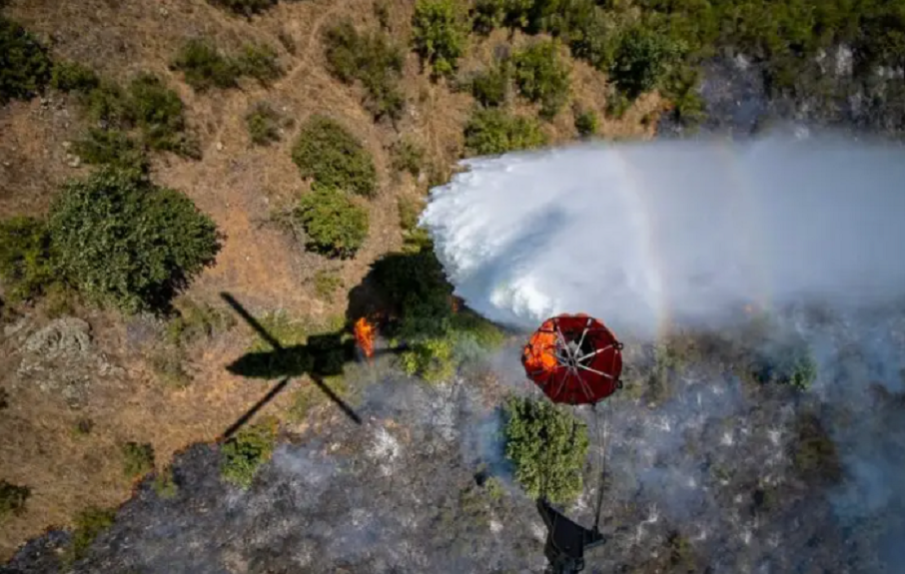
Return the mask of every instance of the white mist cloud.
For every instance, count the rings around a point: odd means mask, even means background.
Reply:
[[[465,161],[470,170],[455,177],[448,185],[435,188],[421,222],[433,235],[438,255],[457,291],[471,307],[493,320],[529,328],[553,313],[583,311],[599,317],[617,330],[652,336],[662,322],[671,319],[712,323],[748,303],[777,305],[804,298],[840,305],[878,304],[905,292],[905,259],[899,254],[905,243],[905,157],[901,148],[831,139],[794,140],[775,138],[746,143],[716,141],[595,144]]]

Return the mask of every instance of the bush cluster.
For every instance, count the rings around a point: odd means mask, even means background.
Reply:
[[[510,88],[512,81],[512,73],[511,66],[508,61],[503,61],[474,77],[471,82],[471,93],[478,103],[485,107],[498,107],[504,105],[509,98]]]
[[[125,477],[131,479],[143,475],[153,470],[154,466],[155,458],[153,446],[148,443],[127,442],[122,445],[121,450],[123,458],[123,470]]]
[[[307,248],[315,252],[332,257],[347,258],[352,257],[364,242],[367,237],[369,226],[368,212],[346,194],[334,188],[317,185],[311,192],[302,196],[296,211],[296,216],[303,227],[308,239]]]
[[[558,113],[568,100],[570,91],[569,69],[565,60],[561,58],[558,44],[554,41],[540,41],[529,46],[515,55],[513,59],[515,81],[522,95],[530,101],[541,104],[540,116],[549,120]]]
[[[0,222],[0,280],[10,301],[18,301],[36,298],[44,293],[50,284],[54,282],[55,276],[51,250],[51,237],[43,221],[27,217],[14,217]]]
[[[0,106],[12,99],[29,99],[41,90],[51,79],[52,63],[47,49],[34,37],[18,24],[0,16]]]
[[[381,32],[359,33],[348,19],[327,30],[325,39],[326,45],[326,56],[330,71],[343,82],[351,84],[356,80],[360,81],[367,92],[366,107],[377,120],[385,116],[395,120],[399,118],[404,106],[404,97],[398,85],[403,67],[404,57],[401,49],[392,43],[387,35]]]
[[[265,102],[260,102],[252,107],[245,117],[247,128],[252,142],[258,145],[265,146],[280,140],[280,133],[279,126],[281,119],[280,114]]]
[[[213,4],[218,5],[240,15],[249,16],[262,12],[276,4],[278,0],[210,0]]]
[[[574,416],[543,399],[512,398],[507,401],[505,409],[507,419],[504,432],[506,443],[506,457],[514,463],[516,479],[533,499],[543,495],[552,502],[570,503],[581,493],[583,483],[582,474],[589,445],[586,426]]]
[[[69,551],[64,561],[71,563],[84,557],[94,540],[114,524],[116,514],[115,510],[92,507],[78,513],[74,519],[75,524],[73,529]]]
[[[580,137],[585,138],[595,135],[599,129],[599,121],[597,115],[591,110],[586,110],[582,111],[578,110],[576,112],[574,121],[576,129]]]
[[[25,509],[25,504],[30,495],[31,491],[28,487],[17,485],[10,483],[5,480],[0,480],[0,521],[8,516],[21,513]]]
[[[510,151],[529,149],[539,147],[546,143],[546,138],[540,128],[539,124],[534,119],[513,114],[500,108],[476,109],[465,127],[465,144],[468,151],[475,155],[487,155],[500,154]]]
[[[435,75],[450,75],[456,70],[458,60],[464,53],[471,24],[463,3],[456,0],[418,0],[412,19],[412,40],[415,51],[421,56],[422,60],[430,65]]]
[[[311,179],[320,186],[351,192],[367,197],[375,196],[377,189],[377,178],[375,166],[370,155],[353,135],[335,120],[322,115],[315,115],[302,126],[301,132],[292,151],[292,158],[300,170],[302,177]]]
[[[219,236],[213,221],[197,209],[190,199],[175,190],[157,187],[134,172],[106,168],[89,177],[66,185],[52,206],[49,222],[49,230],[58,255],[58,269],[86,298],[112,303],[126,312],[165,309],[172,297],[206,266],[211,264],[220,247]]]
[[[274,421],[265,421],[244,428],[223,445],[220,469],[222,478],[228,482],[244,489],[250,486],[259,467],[270,459],[274,449],[276,438],[276,426]]]
[[[189,40],[182,46],[170,65],[172,69],[183,72],[184,79],[195,91],[202,92],[215,87],[224,89],[238,86],[238,78],[244,76],[251,77],[266,85],[282,76],[284,72],[279,63],[276,51],[267,45],[246,44],[237,56],[222,54],[210,40],[197,38]]]

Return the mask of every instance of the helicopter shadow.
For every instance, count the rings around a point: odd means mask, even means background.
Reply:
[[[271,380],[280,379],[263,397],[224,431],[223,438],[229,438],[239,430],[258,412],[283,392],[293,378],[307,376],[318,389],[355,424],[363,424],[359,414],[325,382],[325,378],[342,374],[345,363],[356,360],[356,351],[354,341],[343,341],[343,330],[332,333],[309,336],[305,345],[284,346],[230,294],[223,292],[221,297],[271,348],[270,350],[249,352],[225,367],[230,373],[245,377]]]

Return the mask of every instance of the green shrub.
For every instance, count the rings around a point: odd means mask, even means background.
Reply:
[[[11,515],[21,514],[24,510],[25,504],[31,493],[29,487],[12,484],[4,480],[0,480],[0,521]]]
[[[472,96],[482,105],[486,107],[495,107],[504,105],[508,99],[511,82],[511,73],[509,64],[503,61],[501,64],[483,73],[478,75],[472,80],[471,87]]]
[[[447,337],[441,338],[430,338],[419,341],[412,345],[412,349],[402,353],[400,357],[402,369],[410,376],[418,376],[427,382],[432,383],[447,380],[455,374],[456,365],[453,353],[453,341]]]
[[[435,338],[445,336],[449,329],[452,313],[451,304],[452,286],[448,283],[443,268],[431,248],[412,253],[390,253],[373,264],[374,281],[387,307],[393,311],[397,319],[388,326],[388,335],[410,341],[426,338]]]
[[[130,82],[129,90],[131,111],[136,125],[142,132],[145,143],[150,149],[171,151],[187,155],[194,155],[184,134],[185,127],[184,104],[176,93],[170,89],[157,77],[149,74],[141,74]]]
[[[677,54],[677,49],[669,38],[646,28],[634,27],[622,35],[620,43],[615,55],[615,60],[610,72],[617,86],[632,99],[655,88],[666,73]]]
[[[248,16],[264,11],[277,3],[277,0],[209,0],[213,3],[221,6],[238,14]]]
[[[236,62],[224,55],[208,39],[191,39],[182,46],[171,64],[171,68],[183,72],[185,82],[198,92],[214,87],[223,88],[229,88],[237,86],[237,79],[242,72]]]
[[[318,297],[329,302],[333,302],[334,296],[336,292],[342,285],[342,279],[335,274],[325,270],[320,270],[316,272],[314,277],[315,291]]]
[[[276,437],[276,424],[272,421],[266,421],[246,427],[223,445],[220,469],[224,480],[241,488],[246,488],[250,487],[258,468],[270,459],[274,449]]]
[[[544,399],[512,398],[506,402],[507,421],[505,426],[506,456],[515,464],[515,477],[532,499],[543,495],[552,502],[570,503],[581,493],[583,483],[582,474],[589,444],[586,425],[575,417]]]
[[[178,493],[179,486],[174,479],[172,468],[168,467],[156,475],[153,484],[153,488],[158,497],[166,500],[173,499]]]
[[[154,467],[155,458],[153,446],[148,443],[141,444],[134,442],[128,442],[122,445],[121,450],[123,458],[123,470],[125,477],[131,479],[138,476],[142,476],[151,471]]]
[[[418,177],[421,172],[421,168],[424,158],[424,149],[409,139],[401,139],[394,143],[391,149],[392,161],[392,168],[400,172],[408,171],[414,177]]]
[[[131,129],[134,125],[134,119],[129,99],[125,91],[118,84],[102,78],[98,87],[90,91],[86,97],[86,105],[89,118],[94,122],[109,128]]]
[[[43,221],[27,217],[14,217],[0,222],[0,277],[11,302],[35,298],[43,294],[56,279],[51,249],[51,238]]]
[[[192,377],[185,367],[185,363],[186,359],[184,350],[180,348],[173,349],[164,349],[151,356],[149,360],[149,365],[156,376],[166,387],[173,389],[186,389],[192,382]]]
[[[558,44],[553,41],[540,41],[531,45],[514,56],[515,79],[521,93],[529,100],[541,104],[540,116],[549,119],[556,115],[569,98],[570,84],[568,64],[560,58]]]
[[[485,34],[496,28],[503,26],[515,28],[522,28],[528,26],[530,13],[535,4],[534,0],[477,0],[474,9],[474,29]]]
[[[212,263],[220,247],[219,236],[213,221],[198,210],[189,198],[174,190],[157,187],[134,172],[105,168],[89,177],[68,183],[52,205],[49,227],[54,244],[59,251],[59,268],[82,294],[94,300],[113,303],[126,312],[165,309],[174,295],[188,285],[189,281]]]
[[[457,60],[463,55],[467,41],[470,24],[463,8],[463,4],[457,0],[417,0],[412,20],[412,39],[414,48],[424,61],[431,65],[435,75],[448,75],[453,73],[457,67]]]
[[[258,102],[249,112],[245,118],[248,131],[252,142],[258,145],[265,146],[280,139],[279,125],[281,117],[270,105],[265,102]]]
[[[837,447],[818,416],[812,413],[806,412],[799,415],[795,423],[794,438],[790,443],[791,457],[794,469],[800,478],[811,484],[829,485],[838,483],[843,477],[843,470],[842,465]]]
[[[595,135],[599,129],[599,123],[597,115],[591,110],[587,110],[576,113],[575,118],[575,127],[580,137],[585,138]]]
[[[47,50],[38,40],[18,24],[0,16],[0,106],[12,99],[29,99],[42,89],[50,79],[52,63]]]
[[[300,170],[302,177],[313,179],[315,183],[325,187],[340,189],[368,197],[375,195],[377,190],[376,170],[370,155],[356,138],[337,122],[325,116],[315,115],[304,124],[292,152],[292,158]]]
[[[77,92],[83,94],[87,94],[100,86],[100,79],[93,70],[75,62],[56,62],[53,66],[51,82],[51,87],[58,90],[66,92]]]
[[[236,325],[236,321],[232,314],[221,308],[215,307],[206,303],[196,303],[191,300],[185,300],[179,304],[179,314],[168,322],[165,333],[166,341],[174,345],[184,345],[191,344],[200,340],[205,340],[231,329]]]
[[[70,549],[65,561],[71,563],[85,557],[88,550],[97,537],[114,524],[116,511],[112,509],[103,509],[92,507],[78,513],[75,517]]]
[[[279,63],[277,52],[272,47],[262,44],[245,44],[235,62],[241,75],[257,79],[262,85],[266,86],[283,75],[284,71]]]
[[[397,205],[400,226],[403,232],[403,241],[404,239],[403,251],[413,253],[431,247],[430,235],[426,229],[418,227],[418,219],[420,214],[423,209],[423,202],[409,198],[398,198]]]
[[[756,362],[755,378],[762,383],[772,383],[787,384],[800,391],[807,391],[816,380],[817,376],[817,366],[807,344],[801,341],[787,343],[769,353],[762,355]]]
[[[490,155],[538,147],[546,144],[546,139],[537,122],[530,118],[513,115],[501,109],[492,108],[490,109],[477,109],[472,115],[465,128],[465,145],[469,152],[476,155]]]
[[[148,159],[143,149],[138,142],[122,131],[114,128],[109,129],[89,128],[87,134],[74,142],[73,152],[90,165],[101,165],[105,164],[120,168],[146,172],[149,167]]]
[[[347,196],[340,191],[327,187],[317,186],[311,192],[303,196],[296,211],[296,216],[302,225],[308,238],[307,249],[332,257],[348,258],[354,255],[364,242],[368,235],[369,223],[367,210],[357,205]]]
[[[350,84],[357,80],[363,84],[368,94],[365,105],[376,119],[386,116],[398,120],[404,105],[404,98],[398,86],[404,62],[404,57],[401,49],[392,43],[385,33],[370,33],[360,34],[348,19],[327,30],[325,37],[327,61],[331,72],[343,82]]]

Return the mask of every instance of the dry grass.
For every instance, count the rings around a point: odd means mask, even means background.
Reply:
[[[402,135],[426,149],[425,165],[449,169],[462,152],[462,128],[474,104],[471,96],[429,81],[414,54],[408,54],[401,86],[408,104],[398,125],[375,124],[361,104],[362,88],[342,85],[326,71],[321,38],[323,26],[349,16],[359,26],[376,26],[371,0],[314,0],[282,3],[252,20],[234,17],[201,0],[79,0],[11,0],[3,12],[45,38],[54,36],[53,55],[77,61],[120,81],[146,69],[164,77],[186,102],[189,124],[202,143],[203,159],[197,162],[166,155],[153,158],[153,176],[157,182],[184,191],[215,220],[227,237],[216,263],[190,289],[192,299],[219,304],[219,292],[230,292],[254,313],[278,308],[319,321],[346,310],[346,297],[339,292],[331,304],[318,298],[312,278],[321,268],[333,270],[347,287],[358,285],[375,258],[402,245],[396,205],[399,196],[417,197],[426,187],[409,176],[393,178],[389,148]],[[83,409],[72,411],[61,398],[28,387],[10,392],[10,406],[0,418],[0,477],[33,488],[25,513],[6,522],[0,532],[0,561],[7,559],[18,545],[52,525],[67,525],[76,512],[89,506],[114,507],[130,496],[131,484],[122,477],[119,443],[129,440],[152,443],[160,466],[166,466],[172,453],[193,442],[214,439],[267,391],[265,385],[230,375],[223,367],[245,352],[248,332],[244,325],[190,353],[194,380],[185,390],[173,390],[156,380],[143,357],[154,342],[129,340],[121,317],[83,309],[80,314],[91,323],[98,347],[126,370],[122,378],[96,380]],[[275,207],[291,205],[305,189],[289,153],[297,129],[288,127],[281,141],[267,148],[252,146],[243,119],[250,105],[265,98],[297,127],[312,113],[324,113],[342,120],[372,153],[380,178],[380,192],[370,203],[371,233],[355,259],[337,264],[304,252],[299,242],[270,222]],[[43,107],[39,100],[0,107],[0,215],[43,212],[60,182],[85,170],[68,166],[63,141],[71,141],[84,126],[75,103],[68,98]],[[275,47],[288,74],[267,90],[250,80],[239,89],[196,94],[167,68],[178,45],[193,36],[207,36],[228,51],[252,40]],[[573,69],[573,96],[587,109],[597,111],[603,135],[626,136],[652,132],[639,126],[640,118],[660,105],[656,97],[643,98],[618,123],[605,117],[605,78],[578,62]],[[396,0],[388,3],[390,34],[401,43],[408,37],[412,2]],[[504,31],[472,46],[461,67],[466,70],[488,62],[494,44],[509,41]],[[573,118],[569,106],[546,128],[554,143],[574,138]],[[9,386],[18,364],[9,342],[0,341],[0,385]],[[261,414],[289,408],[291,392],[286,392]],[[73,430],[84,417],[95,422],[90,434],[78,436]]]

